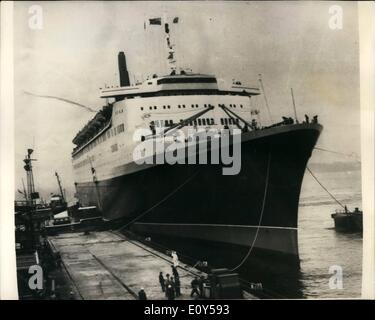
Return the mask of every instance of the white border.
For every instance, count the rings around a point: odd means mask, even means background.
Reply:
[[[0,103],[0,219],[0,299],[18,299],[17,277],[16,268],[13,202],[14,198],[14,106],[13,87],[14,83],[13,70],[13,2],[4,0],[1,4],[1,30]],[[374,183],[375,179],[374,172],[374,151],[375,141],[374,137],[375,73],[375,2],[359,2],[358,7],[359,39],[360,49],[360,89],[361,111],[361,147],[362,169],[362,191],[364,218],[362,277],[362,298],[375,299],[375,244]]]
[[[374,149],[375,145],[374,132],[375,78],[375,2],[359,2],[358,7],[359,39],[360,51],[360,93],[361,115],[361,144],[362,174],[362,196],[364,217],[362,272],[362,298],[371,299],[375,299],[375,241],[374,232],[375,228],[374,209],[374,179]]]
[[[1,3],[1,67],[0,96],[1,100],[0,111],[0,177],[0,299],[18,299],[17,277],[17,273],[15,249],[15,227],[13,202],[14,200],[14,101],[13,88],[14,84],[13,63],[13,2],[6,1]]]

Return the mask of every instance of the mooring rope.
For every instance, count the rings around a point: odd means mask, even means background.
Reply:
[[[258,74],[259,78],[260,79],[258,79],[261,86],[262,91],[266,106],[269,118],[272,124],[273,121],[271,113],[269,106],[268,101],[264,88],[262,79],[262,75],[260,73],[259,76]]]
[[[311,175],[325,191],[329,194],[332,199],[336,202],[344,209],[345,209],[345,206],[336,198],[331,194],[328,190],[319,180],[313,173],[308,166],[307,169],[308,171]]]
[[[261,211],[260,214],[259,220],[255,235],[252,242],[250,247],[247,253],[238,265],[234,268],[230,269],[231,272],[235,271],[241,267],[243,265],[250,255],[252,251],[258,236],[263,217],[265,206],[269,182],[269,177],[271,158],[271,151],[269,151],[268,157],[268,161],[266,175],[265,186]]]
[[[321,151],[323,151],[335,154],[343,155],[347,157],[353,158],[355,158],[353,159],[360,163],[362,162],[358,159],[358,155],[354,152],[353,152],[350,154],[348,154],[336,151],[323,148],[319,147],[314,147],[314,149]]]

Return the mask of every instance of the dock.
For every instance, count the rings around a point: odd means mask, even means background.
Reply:
[[[167,299],[160,286],[158,277],[161,270],[165,277],[167,273],[172,274],[172,257],[153,249],[118,232],[108,231],[80,233],[66,233],[48,237],[51,246],[60,254],[62,266],[70,282],[71,287],[75,294],[76,299],[91,300],[138,300],[138,291],[143,287],[149,300],[163,300]],[[181,296],[175,300],[191,300],[190,294],[191,290],[191,282],[195,277],[206,276],[206,274],[186,264],[179,262],[178,270],[181,284]],[[244,299],[256,299],[253,295],[244,292]]]

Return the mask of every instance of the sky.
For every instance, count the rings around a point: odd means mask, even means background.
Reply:
[[[279,121],[282,115],[293,116],[290,88],[293,88],[298,115],[301,120],[305,114],[318,115],[324,129],[318,143],[320,147],[348,154],[353,153],[360,154],[359,91],[359,63],[357,13],[356,2],[290,2],[286,1],[246,2],[183,1],[171,2],[112,2],[108,1],[44,2],[16,2],[14,11],[15,113],[16,187],[21,189],[25,174],[22,160],[28,147],[34,148],[34,171],[36,187],[46,197],[51,192],[57,192],[57,184],[54,173],[57,169],[69,198],[74,194],[74,180],[71,162],[72,138],[94,114],[81,107],[59,100],[40,97],[44,95],[60,97],[97,110],[106,103],[99,96],[99,87],[118,86],[117,55],[120,50],[125,52],[131,80],[142,80],[155,73],[160,75],[167,73],[162,27],[148,26],[144,30],[144,23],[148,18],[163,17],[179,17],[179,24],[173,25],[176,45],[176,55],[179,66],[191,68],[194,72],[214,74],[222,81],[240,80],[243,84],[258,85],[258,74],[262,74],[263,83],[274,121]],[[329,28],[329,8],[333,5],[342,6],[343,20],[343,29],[333,30]],[[31,29],[29,25],[29,7],[36,4],[42,8],[43,22],[41,29]],[[311,162],[350,161],[354,159],[315,150]],[[262,114],[266,114],[263,101],[259,99]]]

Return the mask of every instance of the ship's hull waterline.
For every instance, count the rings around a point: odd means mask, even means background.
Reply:
[[[309,158],[322,129],[321,124],[302,124],[286,125],[253,131],[242,134],[241,153],[241,172],[236,175],[222,175],[222,165],[207,164],[203,165],[182,164],[146,166],[129,174],[121,174],[111,179],[88,183],[76,183],[77,196],[83,206],[100,205],[105,220],[115,221],[119,220],[132,221],[131,229],[142,236],[161,239],[173,250],[173,243],[213,243],[248,248],[252,247],[255,255],[256,251],[288,256],[298,260],[298,242],[297,233],[299,197],[304,173]],[[182,245],[178,250],[184,250]]]

